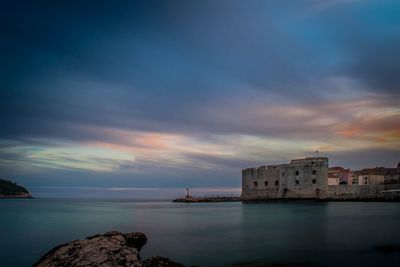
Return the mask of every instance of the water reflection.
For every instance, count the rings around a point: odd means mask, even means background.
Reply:
[[[400,203],[324,202],[305,201],[297,202],[276,202],[248,204],[236,203],[201,203],[193,204],[161,202],[89,201],[37,199],[33,200],[0,200],[1,227],[0,258],[0,266],[30,266],[38,257],[57,244],[114,229],[125,232],[132,231],[140,231],[145,232],[149,240],[142,252],[142,256],[163,255],[188,265],[194,265],[218,267],[241,262],[257,261],[283,263],[293,263],[311,266],[400,266],[399,253],[383,253],[371,248],[375,246],[399,245],[400,234],[397,230],[400,220]]]

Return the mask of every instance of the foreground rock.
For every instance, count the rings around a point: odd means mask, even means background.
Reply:
[[[41,258],[34,266],[40,267],[63,266],[89,266],[114,267],[118,266],[137,267],[184,267],[182,264],[176,263],[166,258],[157,256],[145,260],[141,260],[139,252],[145,244],[147,240],[145,234],[138,232],[124,234],[117,231],[113,231],[100,235],[89,237],[84,240],[75,240],[61,245],[54,248]]]
[[[20,186],[13,182],[8,180],[0,179],[0,198],[32,198],[31,194],[24,187]]]

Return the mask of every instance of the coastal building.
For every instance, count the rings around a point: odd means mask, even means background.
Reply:
[[[360,177],[362,176],[367,177],[367,179],[371,176],[378,176],[380,177],[376,179],[381,179],[382,175],[384,178],[384,184],[399,184],[400,182],[400,169],[399,167],[400,163],[399,163],[396,168],[374,167],[376,168],[367,168],[360,170],[354,172],[355,176],[358,177],[358,183],[360,183]]]
[[[328,168],[328,158],[324,157],[306,157],[308,158],[291,160],[289,164],[271,165],[264,165],[259,167],[249,168],[242,170],[242,193],[241,197],[243,201],[252,200],[283,199],[326,199],[345,200],[368,199],[386,199],[384,200],[400,199],[400,168],[383,168],[365,169],[353,172],[349,169],[338,167]]]
[[[335,167],[330,167],[328,171],[328,179],[331,179],[332,183],[333,183],[337,182],[335,181],[337,180],[332,178],[338,178],[340,184],[353,184],[357,182],[358,181],[353,181],[354,176],[353,172],[349,169],[346,169],[342,167],[337,166]],[[328,183],[329,185],[329,180]]]
[[[358,184],[361,185],[382,185],[384,184],[385,176],[383,175],[359,175],[358,178]]]
[[[328,185],[339,185],[340,183],[340,179],[335,177],[328,177]]]
[[[324,157],[310,157],[303,159],[296,159],[287,164],[262,166],[253,168],[249,168],[242,171],[242,198],[256,199],[261,198],[318,198],[327,194],[328,179],[328,158]]]

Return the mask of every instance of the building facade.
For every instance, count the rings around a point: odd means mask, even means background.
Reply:
[[[358,184],[361,185],[383,185],[385,180],[385,176],[383,175],[371,175],[367,174],[369,175],[359,175],[358,178]]]
[[[344,184],[356,184],[358,180],[354,179],[354,175],[353,173],[350,169],[346,169],[342,167],[336,166],[338,167],[330,167],[328,171],[328,184],[331,185]],[[337,181],[339,182],[336,184],[336,180]]]
[[[340,179],[335,177],[328,177],[328,185],[339,185],[340,183]]]
[[[338,167],[328,168],[328,158],[324,157],[310,157],[302,159],[296,159],[287,164],[262,166],[242,170],[242,201],[278,199],[315,199],[348,200],[394,200],[398,201],[400,198],[400,189],[399,168],[385,168],[365,169],[353,172],[348,169]]]
[[[372,184],[381,183],[382,178],[383,176],[383,183],[386,184],[400,184],[400,168],[391,168],[378,167],[374,168],[368,168],[360,170],[354,172],[355,175],[358,179],[358,184],[365,184],[365,180],[367,180],[367,184]],[[371,183],[369,182],[371,179]]]
[[[242,171],[242,199],[269,199],[292,198],[320,198],[327,195],[328,177],[328,158],[324,157],[308,157],[310,158],[292,160],[289,164],[262,166],[254,168],[249,168]]]

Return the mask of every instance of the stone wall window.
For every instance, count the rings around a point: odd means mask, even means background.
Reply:
[[[317,180],[316,182],[316,179],[312,179],[312,184],[316,184]]]
[[[264,185],[267,186],[268,186],[268,181],[264,181]]]
[[[297,176],[299,176],[299,171],[296,171],[295,174]]]
[[[256,187],[258,186],[258,182],[256,180],[254,183],[255,188]]]
[[[283,171],[282,176],[285,176],[285,172],[284,173]]]
[[[275,186],[278,186],[279,185],[279,181],[275,181]]]
[[[315,175],[316,175],[316,170],[312,170],[312,174]]]
[[[297,186],[299,184],[299,180],[297,180],[295,182]]]

